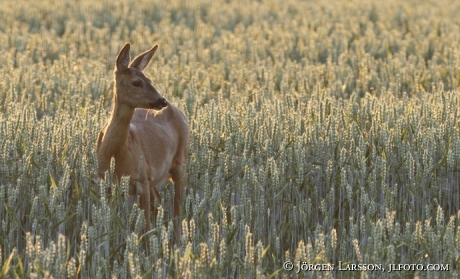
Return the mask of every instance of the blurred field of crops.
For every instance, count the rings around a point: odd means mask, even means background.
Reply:
[[[158,0],[1,1],[0,12],[0,278],[430,278],[457,278],[460,264],[460,91],[460,1],[372,0],[338,1],[264,0],[258,1]],[[162,95],[182,109],[189,120],[191,138],[186,191],[182,205],[183,231],[181,246],[171,245],[172,185],[165,188],[155,231],[142,236],[145,221],[135,197],[123,197],[128,180],[121,181],[113,209],[106,194],[110,181],[97,181],[95,149],[96,135],[107,120],[113,95],[113,71],[116,54],[126,42],[132,42],[132,57],[158,43],[160,47],[145,72]],[[331,271],[285,271],[284,262],[333,265]],[[445,271],[389,271],[390,264],[411,264]],[[353,264],[381,264],[385,271],[338,271]],[[149,251],[142,240],[150,241]]]

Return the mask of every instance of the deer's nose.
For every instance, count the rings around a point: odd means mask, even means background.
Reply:
[[[167,102],[165,98],[162,98],[158,100],[152,104],[151,105],[152,109],[156,109],[159,110],[167,106]]]

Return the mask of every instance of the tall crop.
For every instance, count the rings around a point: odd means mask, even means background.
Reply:
[[[5,0],[0,7],[0,257],[0,278],[164,278],[222,278],[304,277],[311,278],[385,278],[389,277],[456,278],[460,247],[460,161],[459,106],[460,61],[459,57],[460,25],[457,1],[432,2],[406,1],[329,1],[322,3],[295,0],[231,1],[181,0],[161,1],[15,1]],[[120,47],[131,41],[135,54],[158,43],[160,47],[146,72],[160,93],[186,113],[191,131],[186,190],[182,206],[183,230],[181,245],[172,245],[172,184],[165,188],[154,231],[142,235],[145,222],[137,197],[127,197],[128,178],[115,187],[109,180],[97,181],[95,150],[96,136],[108,118],[112,97],[114,60]],[[384,272],[338,270],[356,267],[385,268]],[[288,271],[287,261],[293,262],[293,271]],[[402,263],[399,271],[387,273]]]

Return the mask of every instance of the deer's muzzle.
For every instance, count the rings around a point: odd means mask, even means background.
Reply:
[[[155,102],[150,104],[152,109],[160,110],[165,107],[167,106],[167,103],[166,99],[163,98],[159,99],[159,100]]]

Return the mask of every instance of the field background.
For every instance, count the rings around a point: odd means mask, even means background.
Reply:
[[[56,1],[2,0],[0,12],[0,278],[389,278],[457,278],[460,258],[460,110],[460,1],[312,1],[284,0],[240,1],[209,0],[127,1],[64,0]],[[191,138],[186,191],[182,206],[183,233],[181,246],[171,245],[171,184],[166,188],[155,231],[142,237],[145,220],[133,198],[122,198],[128,181],[123,180],[114,198],[117,206],[112,209],[105,193],[111,182],[96,180],[95,140],[111,109],[114,61],[118,52],[127,41],[132,42],[132,57],[158,43],[160,47],[146,71],[161,94],[183,110],[190,122]],[[436,264],[437,269],[449,266],[448,271],[337,272],[339,261],[345,264],[382,264],[388,270],[388,264]],[[334,265],[335,271],[294,273],[283,270],[284,261]],[[150,241],[149,252],[141,240]]]

